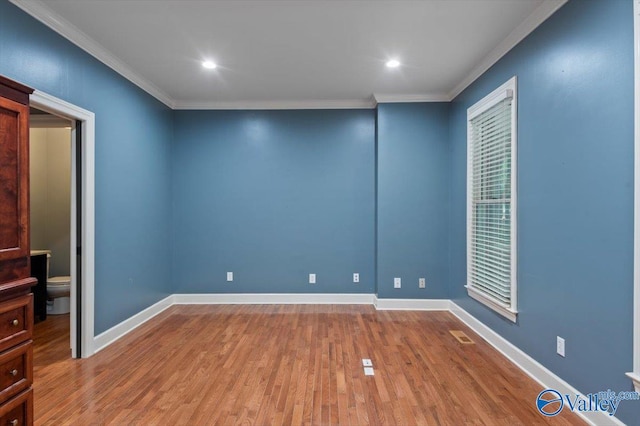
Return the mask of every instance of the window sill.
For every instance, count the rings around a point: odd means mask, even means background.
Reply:
[[[636,392],[640,392],[640,374],[636,373],[626,373],[627,376],[632,379],[635,389]]]
[[[467,288],[468,294],[470,297],[488,307],[511,321],[515,323],[517,320],[517,312],[503,306],[489,299],[482,294],[472,288],[468,286],[464,286]]]

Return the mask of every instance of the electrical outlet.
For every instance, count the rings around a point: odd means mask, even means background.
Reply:
[[[233,272],[227,272],[227,282],[232,282],[233,280]]]
[[[359,283],[359,273],[353,273],[353,282],[355,283]]]
[[[363,368],[364,367],[373,367],[373,365],[371,359],[362,359]]]
[[[419,288],[423,289],[426,288],[426,279],[424,278],[419,278]]]
[[[315,284],[316,282],[316,274],[312,273],[310,274],[309,275],[309,283],[311,284]]]
[[[401,288],[401,278],[394,278],[394,288],[398,289]]]
[[[557,336],[557,354],[563,357],[565,357],[565,340],[559,336]]]

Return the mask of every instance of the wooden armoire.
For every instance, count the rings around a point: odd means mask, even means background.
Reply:
[[[32,385],[33,379],[32,346],[33,324],[33,296],[30,289],[38,281],[30,276],[29,183],[29,96],[33,90],[21,84],[0,76],[0,425],[15,425],[33,424],[33,396]]]

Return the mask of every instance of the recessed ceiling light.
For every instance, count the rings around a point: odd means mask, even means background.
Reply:
[[[395,59],[391,59],[386,62],[386,66],[389,68],[397,68],[400,64],[400,62],[399,61]]]
[[[206,60],[202,62],[202,66],[207,69],[215,69],[217,66],[218,65],[214,62],[209,60]]]

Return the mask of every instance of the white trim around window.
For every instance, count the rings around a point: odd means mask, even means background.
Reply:
[[[517,318],[517,244],[516,235],[517,201],[516,197],[517,155],[517,78],[514,76],[467,110],[467,289],[469,296],[514,322]]]

